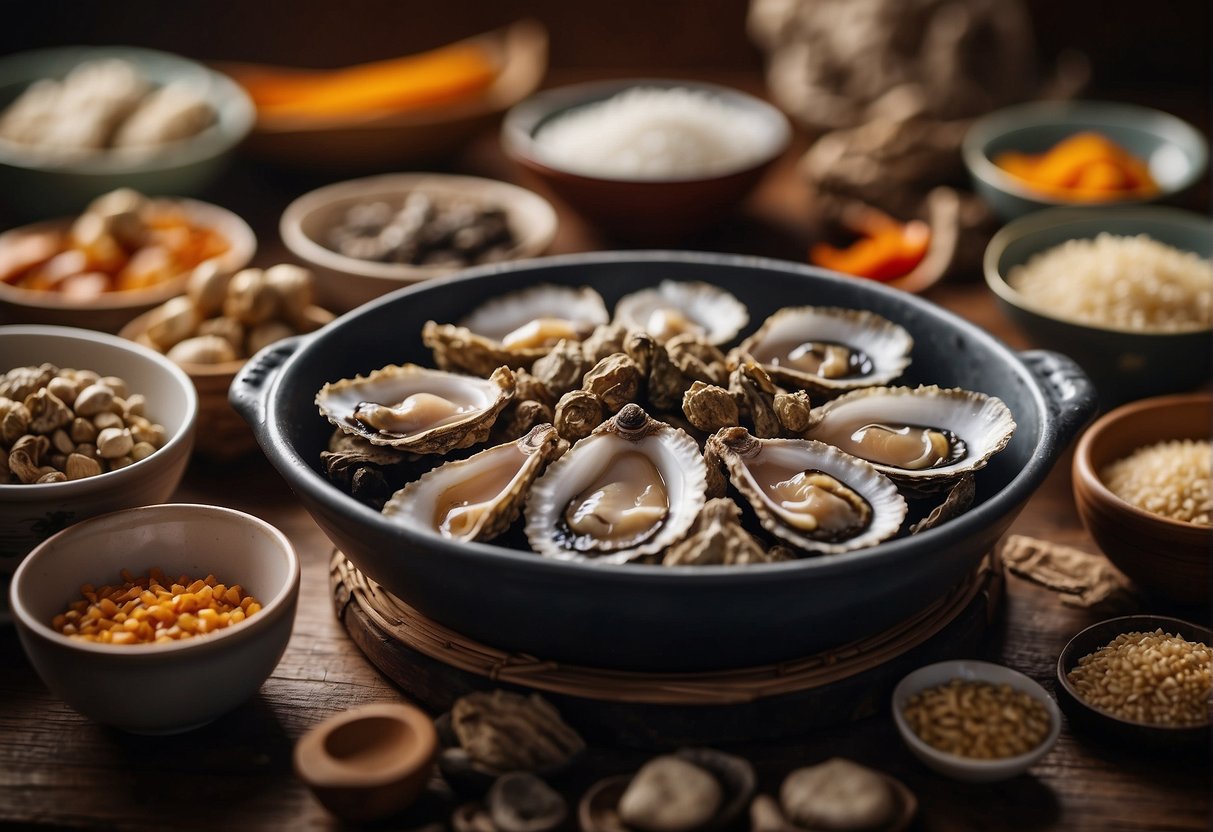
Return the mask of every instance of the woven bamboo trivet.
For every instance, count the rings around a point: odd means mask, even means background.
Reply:
[[[425,617],[361,573],[341,552],[335,552],[330,564],[331,584],[338,617],[370,658],[382,671],[412,694],[420,683],[413,675],[416,665],[387,658],[379,649],[417,654],[490,684],[473,686],[512,685],[536,691],[609,703],[629,703],[668,706],[729,706],[825,688],[886,666],[931,641],[965,613],[967,622],[950,645],[943,645],[943,654],[963,655],[971,649],[996,612],[1002,589],[1002,570],[989,555],[971,575],[927,608],[883,633],[805,658],[749,668],[697,673],[632,672],[563,664],[523,654],[505,652],[469,639]],[[361,638],[357,628],[370,628],[372,639]],[[350,605],[355,605],[359,616],[351,616]]]

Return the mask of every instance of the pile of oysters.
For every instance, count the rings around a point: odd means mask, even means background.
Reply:
[[[906,329],[869,311],[807,306],[781,309],[727,352],[749,320],[748,309],[729,293],[709,283],[668,281],[621,298],[611,316],[602,298],[591,289],[544,284],[491,299],[458,323],[427,322],[421,335],[438,368],[389,365],[368,374],[325,384],[315,397],[320,413],[338,428],[321,460],[330,480],[356,498],[380,508],[389,521],[458,541],[490,541],[564,560],[675,565],[748,564],[856,550],[940,524],[964,511],[974,498],[973,474],[1010,441],[1016,423],[1003,401],[980,393],[932,386],[891,386],[910,363],[913,341]]]

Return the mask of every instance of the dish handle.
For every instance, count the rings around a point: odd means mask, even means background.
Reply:
[[[230,404],[253,429],[259,440],[265,424],[266,403],[272,383],[282,365],[302,346],[308,335],[296,335],[275,342],[259,351],[241,367],[230,386],[228,396]]]
[[[1028,350],[1019,353],[1020,358],[1039,382],[1049,407],[1051,416],[1056,428],[1058,449],[1065,448],[1095,415],[1098,403],[1097,390],[1083,369],[1071,358],[1063,354],[1046,350]]]

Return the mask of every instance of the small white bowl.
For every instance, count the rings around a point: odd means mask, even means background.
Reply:
[[[1060,732],[1061,718],[1057,704],[1043,687],[1022,673],[1001,665],[975,660],[950,660],[925,666],[905,676],[893,691],[892,710],[897,727],[908,748],[930,768],[951,778],[972,782],[991,782],[1008,779],[1024,772],[1046,755],[1056,742]],[[902,715],[910,696],[927,689],[939,686],[957,678],[968,681],[1010,685],[1014,689],[1028,694],[1046,707],[1050,720],[1050,730],[1045,739],[1031,751],[1017,756],[991,760],[970,758],[941,751],[931,746],[918,737]]]
[[[419,281],[449,275],[459,269],[449,266],[422,266],[357,259],[340,254],[327,246],[325,237],[354,205],[380,201],[400,206],[408,194],[417,191],[443,198],[459,198],[505,210],[517,243],[506,259],[512,260],[539,256],[550,246],[558,227],[555,209],[542,197],[524,188],[490,179],[442,174],[389,174],[341,182],[314,190],[296,199],[284,210],[278,231],[286,247],[313,270],[318,304],[333,311],[346,311],[387,293]]]
[[[276,528],[252,515],[216,506],[168,504],[123,510],[81,522],[53,536],[32,551],[13,576],[10,598],[20,640],[36,671],[53,693],[88,718],[134,733],[165,734],[184,732],[211,722],[255,694],[277,664],[291,635],[300,584],[300,565],[290,541]],[[154,566],[173,576],[184,574],[196,579],[212,574],[225,584],[239,584],[264,606],[242,623],[209,634],[167,644],[114,645],[74,640],[53,630],[49,622],[78,598],[81,584],[119,584],[121,568],[143,576]]]
[[[40,484],[0,484],[0,621],[8,619],[6,583],[23,556],[50,535],[79,520],[125,508],[168,501],[183,476],[193,448],[199,399],[187,373],[160,353],[115,336],[80,329],[46,326],[0,326],[0,373],[16,367],[46,363],[120,377],[127,382],[130,392],[145,395],[147,418],[164,426],[169,437],[164,445],[148,457],[124,468],[75,481]]]

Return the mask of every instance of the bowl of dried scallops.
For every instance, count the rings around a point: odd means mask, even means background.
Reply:
[[[475,640],[552,660],[628,669],[702,670],[756,665],[804,656],[897,626],[973,572],[1095,408],[1093,388],[1078,366],[1054,352],[1014,352],[979,328],[913,296],[801,265],[749,257],[665,251],[562,256],[482,268],[396,292],[350,313],[315,335],[296,338],[255,356],[236,377],[230,395],[263,449],[328,536],[361,571],[424,615]]]

